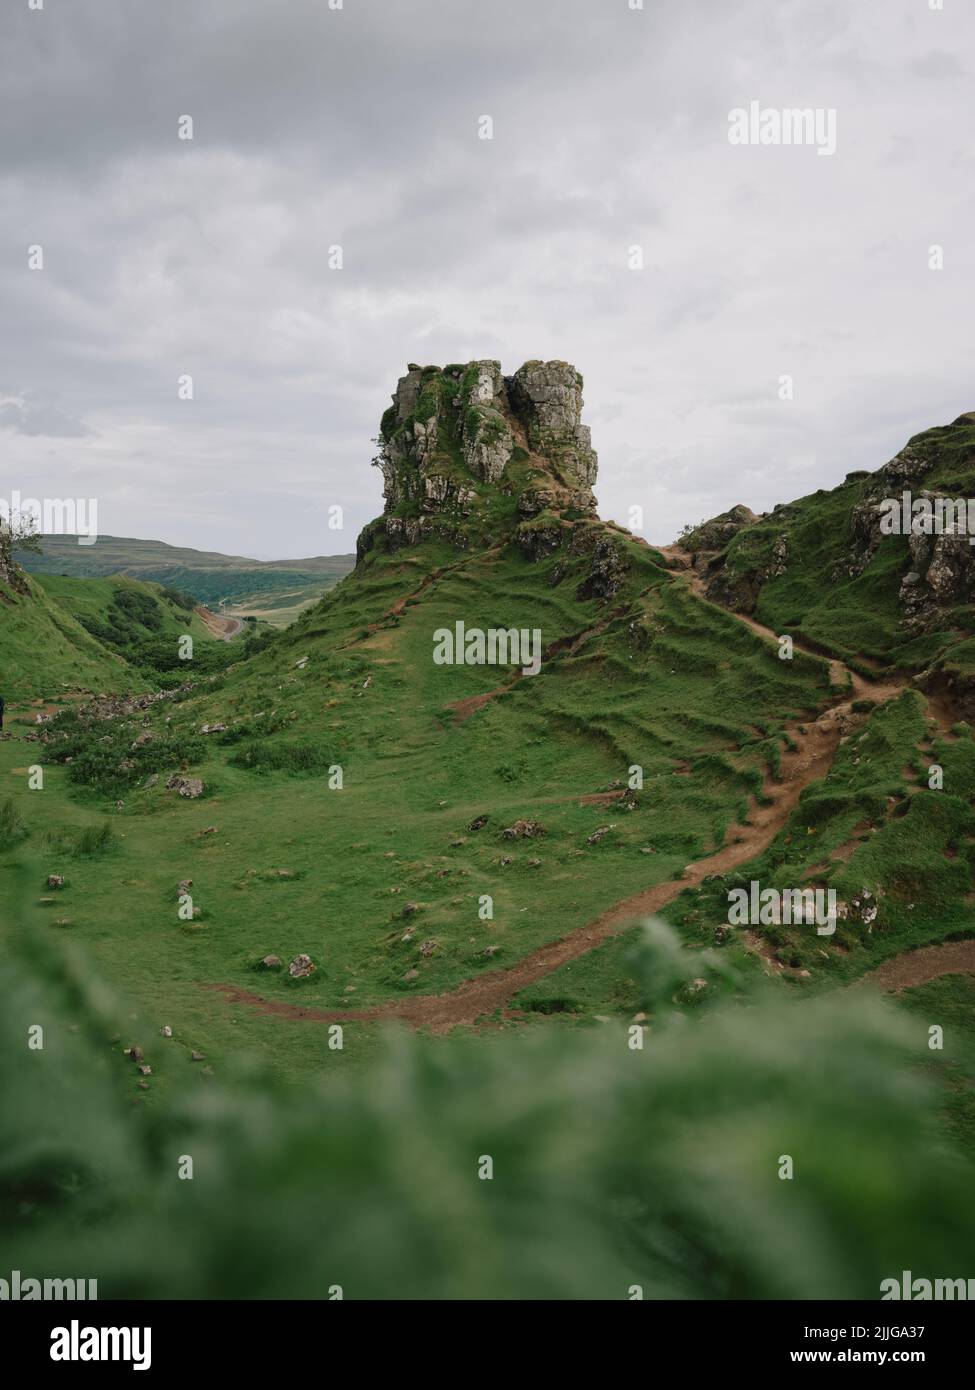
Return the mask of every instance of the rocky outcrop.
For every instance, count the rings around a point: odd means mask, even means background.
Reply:
[[[530,450],[545,456],[554,463],[568,485],[583,489],[592,488],[597,472],[597,457],[592,447],[589,427],[581,424],[583,378],[570,364],[559,361],[546,362],[530,361],[522,366],[510,381],[510,394],[512,407],[524,426]]]
[[[692,555],[701,552],[717,552],[723,549],[740,530],[758,520],[758,516],[743,504],[738,504],[729,510],[703,522],[698,526],[685,531],[675,544]]]
[[[911,565],[900,586],[899,597],[905,611],[905,624],[910,631],[920,632],[931,630],[941,625],[947,608],[957,603],[971,603],[975,595],[975,548],[967,531],[959,532],[952,529],[939,534],[913,534],[908,537]]]
[[[486,359],[443,367],[409,364],[383,417],[374,464],[383,472],[384,515],[364,529],[357,542],[359,560],[378,544],[393,550],[431,539],[444,540],[460,549],[495,540],[500,517],[512,509],[495,506],[499,497],[515,497],[518,519],[533,521],[543,515],[555,519],[552,526],[543,525],[518,536],[527,552],[544,553],[560,528],[560,519],[595,516],[594,484],[598,464],[587,427],[582,424],[582,377],[566,362],[528,362],[511,377],[504,377],[499,361]]]

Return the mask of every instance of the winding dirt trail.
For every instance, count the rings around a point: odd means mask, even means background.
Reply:
[[[762,854],[782,828],[808,785],[826,775],[842,737],[859,722],[852,709],[853,700],[867,697],[880,704],[911,688],[908,678],[867,681],[838,660],[829,658],[831,684],[849,686],[853,695],[828,707],[817,719],[788,727],[792,747],[782,753],[779,777],[766,774],[760,798],[752,798],[746,823],[731,828],[723,846],[687,866],[681,879],[670,879],[616,902],[593,920],[554,941],[542,945],[511,966],[482,973],[439,995],[417,995],[361,1009],[320,1009],[266,998],[233,984],[215,984],[205,987],[222,993],[228,1000],[280,1017],[324,1023],[394,1020],[442,1034],[459,1025],[472,1025],[480,1017],[508,1004],[516,993],[591,950],[639,918],[659,911],[687,888],[697,886],[709,875],[721,874]],[[953,971],[975,969],[975,941],[905,952],[857,981],[896,990]],[[928,697],[928,704],[942,731],[958,719],[945,700]],[[778,645],[778,635],[750,617],[720,608],[766,641]],[[687,570],[682,571],[696,597],[709,604],[698,576]],[[794,640],[794,648],[819,659],[825,658]],[[656,548],[665,554],[673,548]]]
[[[903,952],[883,963],[851,984],[847,989],[856,989],[867,986],[894,993],[923,984],[947,974],[964,973],[975,973],[975,940],[964,940],[922,947]]]

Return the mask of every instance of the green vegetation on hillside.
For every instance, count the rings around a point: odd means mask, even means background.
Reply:
[[[89,634],[77,619],[35,580],[26,577],[18,587],[0,583],[0,692],[7,700],[27,696],[56,698],[71,690],[132,690],[143,683],[129,665]]]
[[[975,417],[966,414],[950,425],[929,430],[912,438],[901,455],[914,462],[913,476],[899,476],[894,466],[883,488],[876,473],[858,472],[837,488],[819,491],[780,508],[738,531],[727,546],[720,572],[722,584],[732,592],[754,584],[757,589],[756,617],[779,632],[801,634],[863,670],[863,658],[905,670],[947,666],[975,672],[975,646],[969,636],[975,609],[964,601],[945,611],[939,626],[914,634],[905,628],[901,584],[912,565],[906,535],[885,536],[860,574],[850,575],[865,539],[854,534],[852,520],[857,509],[880,495],[899,497],[907,490],[915,499],[924,492],[953,499],[975,497]],[[776,546],[785,543],[785,564],[776,564]]]
[[[182,679],[223,669],[240,654],[233,646],[214,638],[195,611],[193,599],[176,590],[163,588],[156,584],[116,576],[102,579],[76,579],[41,574],[37,580],[47,594],[77,619],[83,628],[93,637],[150,679],[166,672]],[[191,637],[195,648],[192,666],[181,656],[181,639]]]

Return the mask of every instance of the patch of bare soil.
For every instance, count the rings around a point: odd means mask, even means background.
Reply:
[[[243,627],[243,621],[237,618],[221,616],[203,605],[197,605],[195,611],[211,635],[221,640],[228,641],[239,634]]]

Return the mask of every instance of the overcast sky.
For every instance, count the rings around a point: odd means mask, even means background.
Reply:
[[[957,0],[795,0],[607,0],[343,0],[129,0],[2,0],[0,33],[0,494],[98,498],[100,531],[272,558],[344,551],[383,505],[372,440],[404,364],[499,358],[508,374],[529,358],[567,358],[585,374],[585,413],[599,457],[600,513],[628,524],[630,506],[644,507],[646,536],[660,542],[739,501],[761,510],[886,461],[911,434],[975,408],[972,333],[975,274],[975,3]],[[729,144],[729,111],[749,105],[835,109],[837,149]],[[328,506],[345,507],[344,531],[327,529]],[[194,400],[178,400],[177,378],[192,373]],[[28,246],[43,246],[44,270],[28,270]],[[944,246],[944,270],[929,270],[929,246]],[[794,400],[779,400],[779,376],[794,377]],[[344,268],[329,270],[328,247],[342,245]],[[193,141],[177,138],[182,115],[193,117]],[[492,116],[493,140],[477,138],[481,116]],[[633,245],[643,247],[644,269],[628,268]]]

